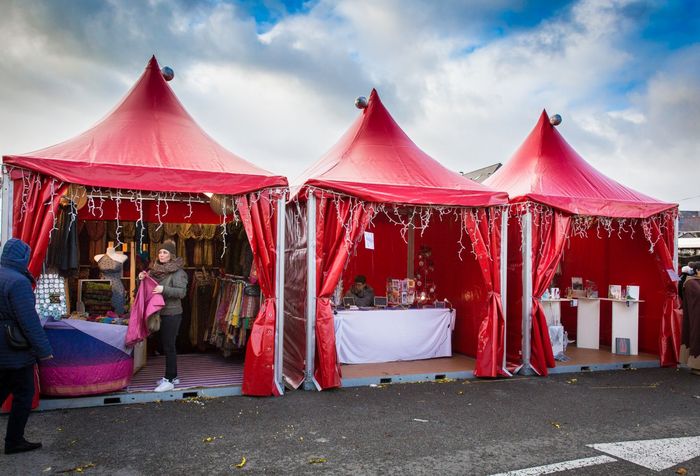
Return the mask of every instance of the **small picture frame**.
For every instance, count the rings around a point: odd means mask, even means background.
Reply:
[[[343,303],[344,307],[348,308],[354,306],[355,306],[355,298],[353,297],[344,297],[343,299]]]
[[[445,301],[435,301],[434,306],[436,308],[446,308],[446,304]]]
[[[385,296],[375,296],[374,299],[374,307],[381,308],[386,308],[388,303],[387,301],[387,297]]]
[[[631,349],[631,343],[629,338],[619,338],[619,337],[615,339],[615,354],[624,355],[630,355]]]

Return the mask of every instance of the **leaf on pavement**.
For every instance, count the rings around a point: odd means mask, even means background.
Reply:
[[[561,424],[559,422],[555,422],[553,421],[549,423],[554,427],[554,428],[559,429],[561,428]]]
[[[243,456],[241,461],[240,463],[235,465],[238,468],[243,468],[246,464],[247,460],[245,456]]]
[[[682,476],[687,474],[688,472],[687,468],[681,467],[676,470],[676,474],[678,474]]]
[[[327,462],[327,459],[325,458],[313,458],[309,460],[309,464],[322,464]]]

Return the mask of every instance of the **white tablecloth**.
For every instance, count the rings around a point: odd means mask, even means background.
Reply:
[[[352,364],[361,363],[373,363],[410,360],[416,360],[451,356],[451,333],[454,328],[455,311],[447,309],[398,309],[396,310],[373,310],[363,311],[339,310],[334,317],[337,353],[340,362]]]

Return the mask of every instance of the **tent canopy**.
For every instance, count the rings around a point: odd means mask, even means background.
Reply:
[[[489,206],[507,203],[507,194],[476,183],[445,167],[418,148],[397,124],[381,102],[377,92],[373,88],[366,108],[335,146],[305,172],[297,183],[302,186],[312,186],[348,194],[370,202],[430,205],[474,206]]]
[[[602,174],[584,160],[565,140],[550,122],[546,110],[543,111],[538,122],[527,138],[513,156],[501,169],[484,181],[490,187],[508,192],[512,202],[535,201],[576,215],[605,216],[623,218],[645,218],[678,206],[674,204],[662,202],[624,186]]]
[[[33,170],[67,182],[91,186],[158,191],[191,192],[206,192],[237,195],[270,187],[287,186],[286,178],[277,176],[246,161],[228,151],[207,135],[187,112],[161,74],[155,55],[149,62],[141,77],[114,110],[95,126],[74,138],[44,149],[21,155],[9,155],[3,157],[5,163]]]

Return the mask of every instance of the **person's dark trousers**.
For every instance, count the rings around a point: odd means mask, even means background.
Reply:
[[[24,431],[30,412],[35,389],[34,384],[34,364],[17,369],[0,369],[0,404],[2,404],[9,395],[13,395],[12,407],[9,415],[5,441],[5,448],[10,448],[20,444],[24,441]]]
[[[160,331],[163,349],[166,357],[166,364],[165,379],[172,380],[178,376],[177,371],[176,342],[182,317],[182,313],[177,315],[167,316],[161,315],[161,322]]]

